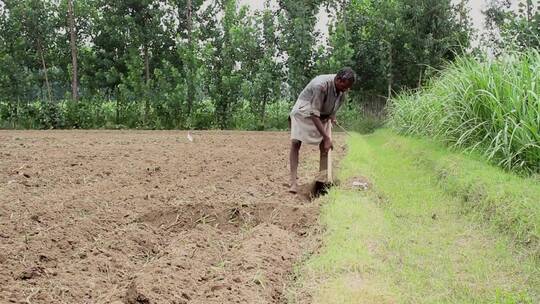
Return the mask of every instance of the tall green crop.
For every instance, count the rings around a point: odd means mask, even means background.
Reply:
[[[495,60],[478,60],[470,58],[462,58],[452,64],[445,70],[422,91],[401,95],[392,100],[390,112],[391,118],[390,123],[393,128],[402,133],[429,136],[466,149],[480,151],[490,160],[508,169],[515,169],[540,173],[540,53],[534,49],[525,53],[512,53]]]

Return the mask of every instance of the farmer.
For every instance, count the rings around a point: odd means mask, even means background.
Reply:
[[[310,82],[303,90],[299,96],[289,116],[291,131],[290,172],[290,187],[289,192],[293,193],[297,193],[298,189],[297,180],[297,171],[299,159],[299,151],[302,143],[308,144],[319,145],[320,153],[320,171],[327,170],[327,165],[328,151],[333,148],[333,144],[328,132],[329,122],[336,123],[336,113],[343,103],[345,99],[345,94],[352,86],[356,79],[356,73],[350,68],[347,67],[342,69],[336,74],[321,75],[314,78]]]

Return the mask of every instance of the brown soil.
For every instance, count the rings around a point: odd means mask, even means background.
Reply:
[[[0,131],[0,303],[284,303],[286,289],[293,266],[310,247],[318,216],[318,204],[306,200],[306,195],[290,195],[285,184],[288,180],[288,133],[228,132],[193,132],[194,142],[189,142],[184,131]],[[312,161],[303,167],[301,182],[309,182],[317,165]],[[313,160],[317,154],[316,147],[303,147],[301,158]]]

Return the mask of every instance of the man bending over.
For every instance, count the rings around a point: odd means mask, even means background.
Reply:
[[[329,122],[336,123],[336,114],[345,99],[345,94],[352,86],[356,80],[356,73],[350,68],[347,67],[342,69],[336,74],[321,75],[314,78],[310,82],[303,90],[299,96],[291,112],[289,117],[291,132],[290,169],[290,193],[297,193],[298,189],[297,182],[297,171],[299,159],[299,151],[302,143],[319,145],[320,151],[320,162],[319,171],[327,170],[327,165],[328,151],[333,148],[332,141],[328,133]]]

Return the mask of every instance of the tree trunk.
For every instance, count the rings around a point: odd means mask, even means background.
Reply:
[[[149,113],[149,99],[150,97],[148,93],[148,86],[150,78],[149,63],[149,57],[148,46],[145,44],[143,47],[144,55],[145,75],[145,92],[146,92],[144,100],[145,100],[145,106],[144,121],[144,125],[147,125]]]
[[[13,122],[13,128],[16,129],[19,121],[19,113],[20,103],[20,99],[18,96],[17,101],[17,102],[15,110],[15,120]]]
[[[187,22],[187,28],[189,55],[189,59],[190,61],[188,65],[187,82],[187,118],[190,118],[193,105],[194,93],[194,82],[195,80],[193,74],[194,67],[193,60],[194,52],[194,48],[192,44],[192,0],[187,0],[187,8],[186,6],[187,14],[186,18]]]
[[[392,56],[392,46],[389,42],[389,59],[387,75],[388,79],[388,99],[390,99],[392,94],[393,77],[392,72],[393,59]]]
[[[148,46],[145,44],[143,47],[144,55],[145,73],[145,84],[148,84],[150,79],[149,62],[149,57]]]
[[[78,67],[77,56],[76,35],[75,24],[73,8],[73,0],[68,0],[68,18],[70,37],[70,41],[72,61],[72,98],[76,103],[78,100]]]
[[[188,39],[190,43],[191,41],[192,23],[192,2],[191,0],[187,0],[187,8],[186,6],[187,14],[186,19],[187,23],[187,27]]]
[[[221,130],[224,130],[228,128],[228,103],[229,101],[227,97],[223,96],[222,95],[223,100],[219,103],[217,108],[218,112],[218,123]]]
[[[38,52],[41,60],[43,71],[44,69],[45,80],[48,93],[48,98],[50,102],[52,99],[52,93],[48,78],[48,73],[46,65],[45,58],[44,60],[43,48],[41,44],[41,40],[38,39],[37,43],[38,45]]]
[[[118,125],[120,120],[120,103],[119,98],[120,97],[116,96],[116,110],[115,117],[116,125]]]
[[[265,128],[266,109],[267,101],[268,97],[266,92],[263,97],[263,101],[261,111],[261,130],[264,130]]]

